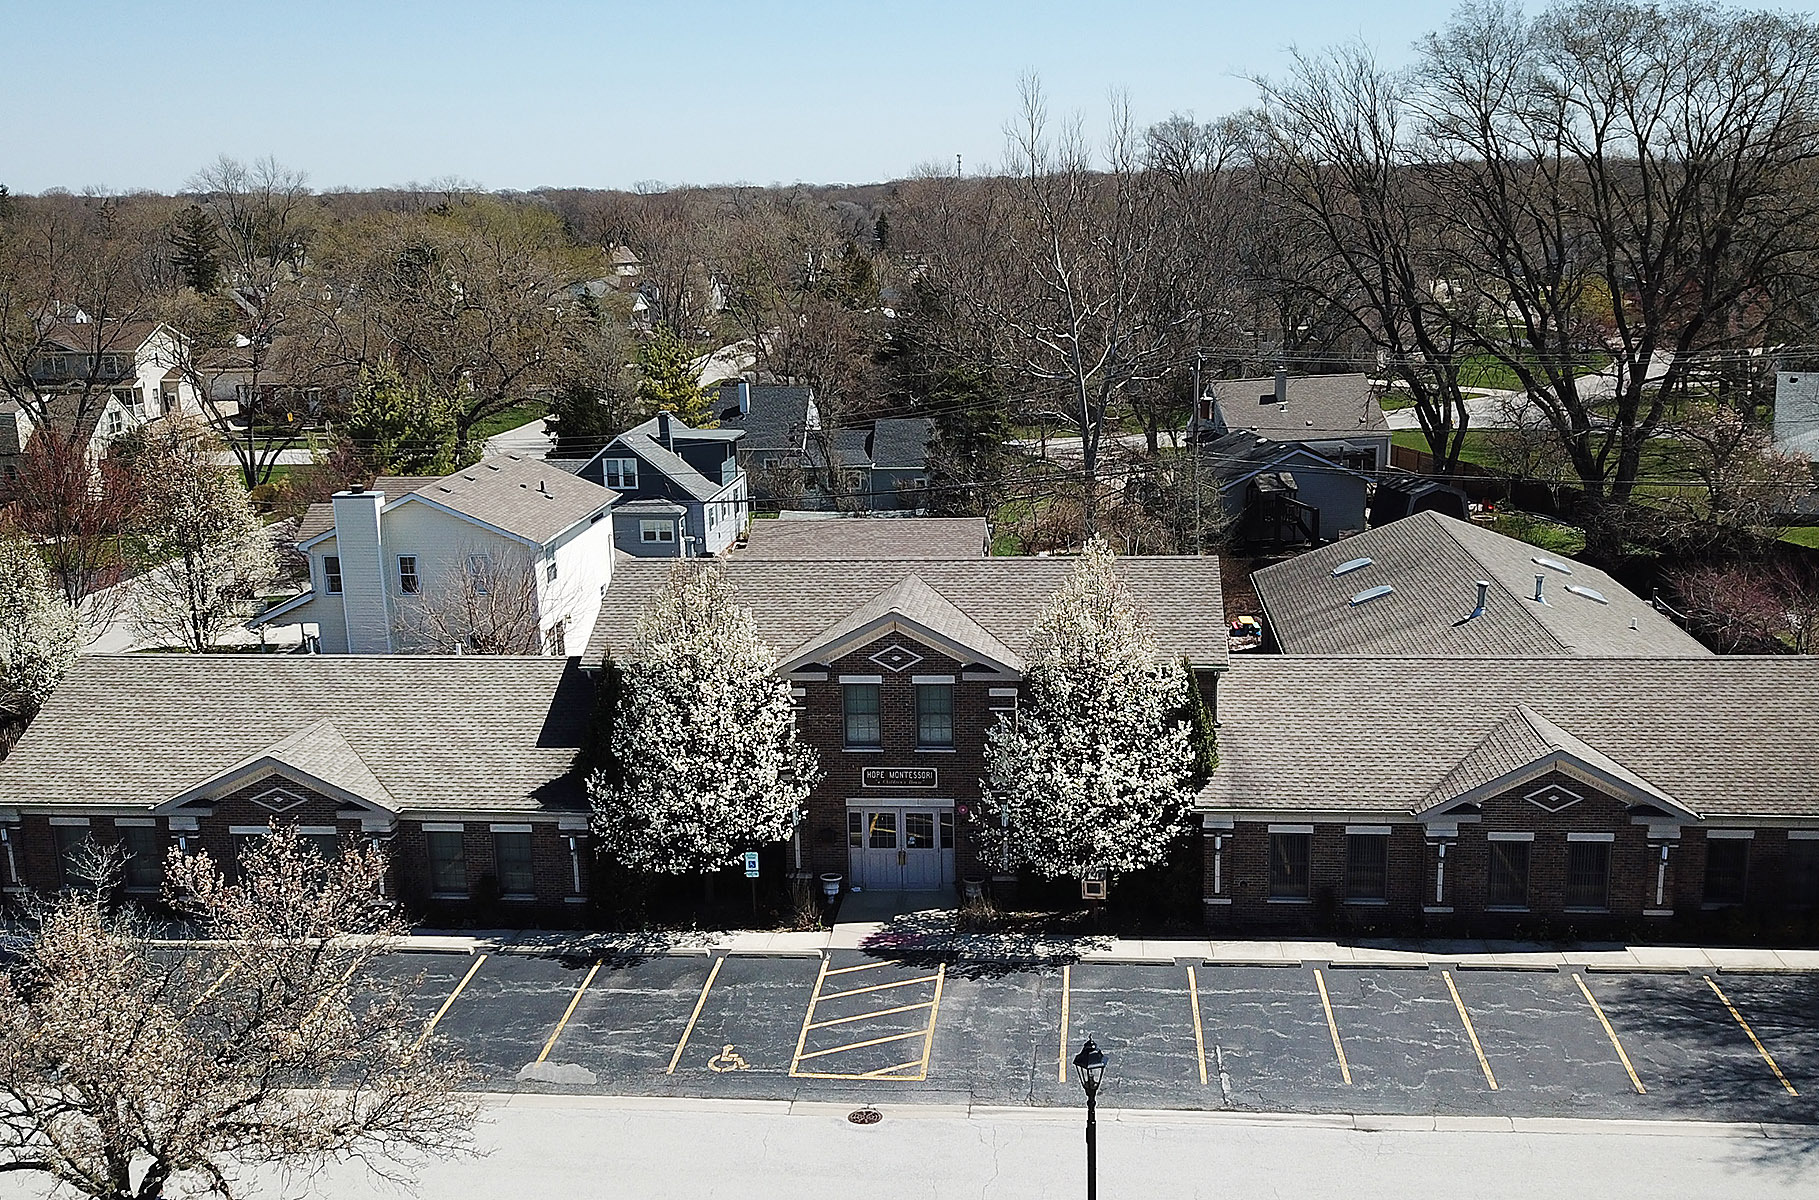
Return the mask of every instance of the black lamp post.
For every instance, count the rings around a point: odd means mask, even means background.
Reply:
[[[1073,1061],[1079,1080],[1087,1098],[1087,1117],[1085,1133],[1087,1170],[1087,1200],[1096,1200],[1096,1096],[1102,1081],[1107,1061],[1106,1057],[1093,1040],[1089,1038]]]

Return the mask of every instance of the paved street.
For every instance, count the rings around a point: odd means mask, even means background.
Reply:
[[[415,1194],[446,1200],[501,1197],[625,1196],[799,1200],[804,1197],[935,1198],[1069,1197],[1084,1194],[1080,1109],[964,1109],[879,1103],[882,1119],[866,1127],[848,1122],[849,1104],[521,1096],[489,1100],[478,1133],[480,1156],[428,1163]],[[1444,1122],[1415,1129],[1400,1122],[1115,1111],[1101,1113],[1099,1184],[1105,1200],[1141,1197],[1200,1198],[1343,1197],[1347,1200],[1443,1200],[1495,1196],[1594,1196],[1604,1200],[1762,1200],[1812,1196],[1819,1144],[1799,1129],[1594,1122]],[[406,1195],[348,1164],[283,1182],[269,1176],[243,1194],[266,1200]],[[43,1195],[35,1180],[0,1176],[0,1198]]]
[[[497,951],[483,955],[399,953],[384,970],[410,986],[413,1004],[481,1068],[486,1089],[591,1094],[1051,1106],[1076,1104],[1079,1093],[1062,1062],[1089,1035],[1111,1056],[1104,1101],[1110,1107],[1225,1111],[1819,1122],[1819,977],[1808,973],[1536,971],[1297,964],[1280,966],[1088,962],[1049,965],[976,962],[914,952],[885,957],[838,949],[826,955],[651,954],[592,961]]]

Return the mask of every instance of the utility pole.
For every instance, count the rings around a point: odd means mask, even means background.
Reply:
[[[1192,415],[1190,421],[1192,436],[1190,440],[1192,486],[1194,491],[1194,537],[1195,555],[1204,554],[1202,526],[1202,496],[1200,480],[1201,440],[1200,415],[1202,403],[1202,352],[1196,348],[1193,381]]]

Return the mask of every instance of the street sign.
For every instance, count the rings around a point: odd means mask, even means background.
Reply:
[[[759,866],[759,855],[757,851],[746,851],[743,856],[744,872],[746,879],[757,879],[760,873]]]

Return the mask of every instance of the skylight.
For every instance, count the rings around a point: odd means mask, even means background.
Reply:
[[[1393,593],[1394,589],[1391,585],[1380,585],[1362,591],[1354,595],[1350,600],[1350,604],[1355,606]]]
[[[1362,568],[1371,565],[1373,561],[1370,557],[1360,557],[1343,562],[1332,569],[1331,576],[1337,577]]]
[[[1548,569],[1562,574],[1569,575],[1573,573],[1572,568],[1567,564],[1554,559],[1542,557],[1535,557],[1531,560],[1536,564]]]
[[[1608,600],[1603,594],[1591,588],[1579,585],[1570,584],[1565,586],[1567,591],[1591,600],[1600,604],[1609,604]]]

